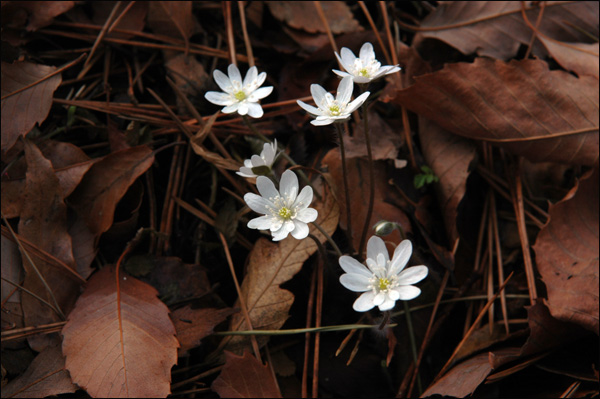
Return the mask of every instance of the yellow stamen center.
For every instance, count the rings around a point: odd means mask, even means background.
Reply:
[[[366,68],[362,68],[359,72],[360,75],[364,77],[368,77],[368,70]]]
[[[242,100],[246,99],[246,94],[242,91],[238,91],[234,96],[238,101],[242,101]]]
[[[331,115],[336,116],[340,115],[340,107],[337,105],[333,105],[329,107],[329,112],[330,110]]]
[[[292,214],[291,210],[286,207],[282,207],[278,212],[278,215],[284,219],[286,219],[286,220],[291,218]]]
[[[388,289],[390,285],[390,280],[387,278],[379,278],[377,283],[380,291],[384,291]]]

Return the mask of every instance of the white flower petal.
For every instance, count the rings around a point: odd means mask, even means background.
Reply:
[[[285,220],[283,223],[283,227],[286,231],[291,232],[295,229],[295,225],[293,221],[294,220]]]
[[[262,99],[270,95],[273,90],[273,86],[269,86],[267,87],[262,87],[255,90],[248,96],[248,101],[253,102],[257,102]]]
[[[310,122],[315,126],[323,126],[331,124],[335,122],[335,120],[331,118],[325,118],[321,119],[316,119]]]
[[[386,311],[391,309],[394,308],[395,304],[396,301],[391,299],[388,297],[386,297],[385,301],[381,304],[379,306],[380,311]]]
[[[285,198],[290,200],[291,204],[295,201],[298,193],[299,184],[298,183],[298,179],[295,173],[291,170],[287,170],[281,175],[280,186],[280,190],[281,196]]]
[[[389,260],[388,252],[384,242],[380,237],[373,235],[369,240],[367,244],[367,258],[373,259],[373,260],[377,261],[378,254],[382,254],[385,261]]]
[[[391,300],[395,301],[399,299],[399,293],[396,291],[392,289],[388,291],[387,295]]]
[[[217,84],[221,89],[222,90],[227,93],[231,93],[233,89],[229,77],[222,72],[218,70],[214,70],[213,75],[214,79]]]
[[[342,274],[339,279],[340,283],[346,288],[352,291],[357,292],[365,292],[371,290],[370,284],[369,282],[369,278],[359,274]]]
[[[270,229],[273,232],[277,231],[283,228],[283,219],[279,218],[272,218]]]
[[[364,293],[355,301],[353,305],[353,309],[358,312],[363,312],[367,311],[371,309],[375,306],[373,302],[374,295],[372,291],[369,291]]]
[[[311,203],[313,198],[313,192],[312,187],[308,186],[305,186],[301,191],[292,206],[295,207],[299,207],[299,209],[303,209],[308,207]]]
[[[243,115],[241,116],[248,114],[249,106],[248,108],[248,104],[245,100],[244,102],[240,102],[237,110],[238,114]]]
[[[267,214],[269,208],[275,206],[271,202],[264,198],[260,196],[253,193],[248,193],[244,195],[244,200],[249,207],[254,211],[261,214]]]
[[[264,166],[265,165],[265,161],[260,156],[255,154],[256,155],[252,155],[251,158],[252,167]]]
[[[247,102],[248,115],[251,117],[255,118],[259,118],[263,116],[264,114],[262,107],[257,103],[255,102]]]
[[[289,232],[282,226],[279,230],[271,232],[273,241],[279,241],[284,239],[288,236]]]
[[[318,217],[318,212],[316,209],[310,208],[305,208],[307,209],[302,209],[297,212],[296,219],[302,222],[306,223],[310,223],[315,221]]]
[[[309,105],[305,103],[300,100],[297,100],[297,104],[302,108],[309,113],[314,116],[322,115],[323,113],[321,110],[313,106]]]
[[[228,113],[232,113],[238,111],[240,104],[239,102],[236,102],[222,109],[221,112],[228,114]]]
[[[363,104],[367,99],[371,92],[367,91],[348,104],[347,109],[346,107],[346,112],[351,113]]]
[[[257,177],[256,185],[258,190],[262,197],[270,201],[274,201],[275,197],[279,196],[279,193],[275,187],[274,183],[266,176]]]
[[[230,64],[228,68],[228,72],[229,78],[234,89],[237,89],[236,84],[237,81],[241,86],[242,82],[242,78],[239,69],[234,64]]]
[[[208,91],[210,92],[205,93],[205,98],[210,102],[214,104],[222,106],[226,106],[230,105],[234,102],[229,94],[221,92],[212,91]]]
[[[373,299],[373,301],[374,305],[378,306],[382,304],[386,299],[386,294],[383,292],[378,292]]]
[[[258,75],[258,71],[255,65],[254,67],[249,68],[243,81],[243,88],[247,88],[252,90],[257,88],[256,87],[252,88],[252,85],[256,83],[256,80]]]
[[[315,100],[316,105],[320,107],[326,97],[327,93],[328,94],[326,90],[321,86],[317,84],[312,84],[310,88],[311,94],[312,95],[314,100]]]
[[[395,275],[401,272],[408,262],[412,254],[412,245],[410,240],[403,240],[395,249],[392,259],[390,263],[390,267],[389,271],[390,275]]]
[[[397,292],[400,300],[410,300],[415,298],[420,295],[421,291],[419,288],[411,285],[407,285],[405,286],[401,286],[393,288],[393,290]]]
[[[252,171],[250,168],[246,167],[241,167],[238,172],[235,173],[243,177],[249,177],[247,178],[257,177]]]
[[[247,226],[252,229],[267,230],[271,228],[271,224],[272,217],[270,216],[263,216],[256,218],[252,219],[248,222]]]
[[[375,79],[372,78],[359,75],[353,75],[353,79],[355,83],[362,84],[367,83]]]
[[[410,267],[404,270],[400,273],[398,277],[400,285],[408,285],[417,283],[424,279],[428,274],[428,268],[423,265],[416,266]]]
[[[362,46],[359,53],[359,57],[363,63],[363,65],[367,65],[372,61],[375,59],[375,55],[373,47],[371,43],[367,42],[362,45]]]
[[[355,259],[347,255],[343,255],[338,260],[339,264],[343,270],[347,273],[355,274],[359,274],[364,276],[370,279],[373,275],[367,268]]]
[[[256,80],[256,84],[255,82],[256,88],[257,88],[261,86],[265,81],[267,76],[266,72],[263,72],[259,74]]]
[[[335,74],[343,78],[349,76],[349,77],[353,77],[352,75],[346,72],[341,71],[337,70],[333,69],[335,70],[332,70]]]
[[[293,222],[295,226],[295,230],[291,231],[291,235],[295,238],[300,240],[305,238],[308,236],[309,232],[309,228],[307,224],[303,222],[298,220],[294,220]]]
[[[341,56],[341,62],[343,66],[348,72],[352,72],[353,66],[356,59],[357,58],[351,50],[345,47],[343,47],[340,52]]]
[[[352,96],[353,88],[353,79],[349,76],[343,78],[338,86],[338,89],[336,99],[340,104],[347,104],[350,100]]]

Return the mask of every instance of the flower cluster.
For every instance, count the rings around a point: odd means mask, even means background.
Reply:
[[[382,312],[394,308],[396,300],[408,300],[416,298],[421,292],[419,288],[412,285],[424,279],[428,273],[428,268],[422,265],[405,268],[412,254],[412,243],[408,240],[404,240],[396,247],[391,261],[384,242],[380,237],[372,236],[369,240],[367,246],[367,257],[365,266],[349,256],[343,256],[339,258],[339,264],[346,273],[341,275],[340,283],[349,290],[362,293],[353,305],[354,310],[361,312],[368,311],[377,305]]]

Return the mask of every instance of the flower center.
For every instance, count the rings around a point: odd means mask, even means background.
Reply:
[[[359,75],[363,76],[364,77],[368,77],[369,75],[369,73],[367,69],[365,68],[363,68],[359,70]]]
[[[336,104],[329,106],[329,108],[330,114],[334,116],[339,116],[341,112],[340,107]]]
[[[247,97],[243,90],[242,92],[241,90],[234,94],[234,96],[238,101],[242,101],[246,99]]]
[[[379,278],[377,282],[379,291],[387,291],[391,284],[391,281],[387,278]]]
[[[279,209],[278,214],[282,218],[287,220],[291,218],[292,214],[292,211],[286,207],[283,207]]]

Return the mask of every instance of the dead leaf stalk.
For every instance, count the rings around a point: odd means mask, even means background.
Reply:
[[[456,356],[467,340],[475,330],[479,323],[483,318],[487,312],[489,308],[497,298],[510,280],[513,275],[513,271],[511,273],[498,289],[498,292],[489,300],[481,311],[469,330],[467,332],[455,349],[453,353],[433,381],[432,384],[438,381],[446,372],[452,364]]]
[[[222,1],[224,18],[226,24],[227,38],[228,47],[229,51],[229,59],[232,64],[237,66],[235,46],[232,17],[231,8],[231,1]]]
[[[338,49],[336,43],[326,16],[322,8],[320,1],[313,1],[316,10],[318,15],[322,22],[327,34],[330,43],[334,52],[338,52]],[[338,59],[338,65],[341,70],[342,66]]]
[[[243,36],[246,48],[246,52],[248,59],[248,64],[250,68],[256,64],[254,59],[253,52],[250,40],[247,29],[246,19],[245,12],[245,1],[238,1],[238,8],[240,16],[240,21],[241,23]]]
[[[235,286],[238,296],[240,303],[241,309],[249,329],[251,331],[253,330],[251,321],[245,299],[241,291],[241,288],[237,279],[232,259],[229,250],[226,239],[220,231],[219,233],[219,237],[221,241]],[[256,358],[262,363],[260,351],[256,338],[252,334],[251,341]]]
[[[375,188],[375,182],[371,143],[368,122],[368,112],[367,107],[368,101],[366,101],[362,106],[363,110],[363,114],[364,132],[367,151],[367,158],[369,173],[369,198],[367,211],[365,220],[362,231],[359,248],[359,258],[364,260],[363,256],[365,248],[367,233],[370,229],[371,219],[373,211]],[[362,93],[365,89],[364,85],[360,85]],[[347,213],[350,213],[349,208]]]
[[[348,178],[345,149],[343,132],[340,123],[335,123],[336,129],[337,127],[337,132],[340,148],[342,171],[344,188],[344,192],[346,212],[346,222],[347,226],[346,231],[347,239],[349,244],[350,252],[354,254],[353,242],[353,238],[352,240],[353,233],[351,215],[350,197],[348,179]],[[372,179],[370,184],[372,187]]]

